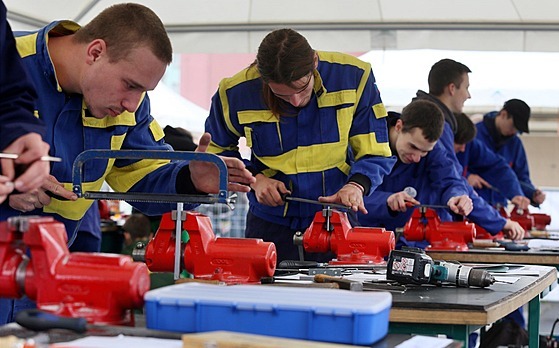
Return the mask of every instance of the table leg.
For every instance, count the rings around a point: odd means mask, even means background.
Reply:
[[[540,313],[540,296],[538,295],[533,298],[529,303],[528,320],[529,347],[539,347],[539,335]]]

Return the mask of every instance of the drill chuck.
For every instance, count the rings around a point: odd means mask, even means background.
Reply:
[[[442,261],[435,261],[420,249],[416,248],[404,248],[401,250],[392,250],[390,254],[387,266],[387,279],[395,280],[403,284],[449,284],[460,287],[486,287],[492,285],[495,281],[494,277],[485,270],[477,269],[457,263]]]
[[[486,271],[455,263],[440,261],[437,261],[432,279],[439,282],[449,283],[461,287],[468,287],[472,286],[477,287],[486,287],[492,285],[495,281],[494,277]]]

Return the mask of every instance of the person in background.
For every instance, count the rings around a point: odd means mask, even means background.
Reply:
[[[494,235],[502,231],[506,237],[515,240],[523,239],[525,234],[524,229],[515,221],[502,217],[497,210],[490,206],[487,202],[474,192],[471,195],[475,207],[480,207],[472,212],[470,219],[475,219],[477,225],[481,226],[491,234]],[[455,114],[457,122],[457,132],[454,139],[454,147],[456,153],[461,159],[460,154],[467,148],[473,149],[471,153],[486,159],[488,164],[494,163],[495,167],[499,167],[499,160],[490,154],[484,154],[487,152],[484,146],[477,143],[475,138],[476,132],[476,127],[468,116],[463,113]],[[503,181],[507,180],[506,170],[504,174],[500,174]],[[467,187],[471,190],[472,186]],[[471,145],[472,141],[475,144]],[[508,182],[515,182],[513,180]]]
[[[519,133],[529,133],[528,121],[531,115],[531,109],[525,102],[519,99],[512,99],[505,102],[501,111],[494,111],[484,115],[483,121],[477,124],[477,134],[476,138],[484,144],[490,150],[502,157],[506,163],[508,163],[516,175],[522,189],[523,193],[531,202],[536,207],[543,203],[546,197],[545,193],[534,186],[530,178],[529,168],[525,149],[519,136]],[[506,197],[502,193],[492,189],[480,180],[481,184],[476,188],[478,193],[489,202],[506,206]],[[470,174],[469,181],[472,174]]]
[[[428,77],[429,93],[419,90],[413,100],[429,100],[437,104],[445,116],[445,125],[440,142],[446,150],[446,155],[451,161],[457,173],[463,173],[463,169],[456,156],[455,150],[454,137],[458,130],[458,126],[455,114],[461,114],[466,100],[470,98],[469,87],[469,74],[471,70],[464,64],[447,58],[436,62],[431,68]],[[525,232],[518,223],[501,218],[497,211],[492,207],[476,193],[471,185],[463,178],[474,206],[473,210],[468,217],[471,221],[484,227],[488,232],[493,231],[497,232],[509,228],[507,234],[514,239],[522,239]],[[434,191],[432,199],[437,200],[436,194]]]
[[[197,145],[194,141],[192,133],[185,129],[180,127],[174,127],[167,125],[164,129],[164,138],[165,142],[172,146],[175,151],[195,151]]]
[[[382,184],[369,196],[365,198],[365,205],[370,214],[359,214],[359,221],[364,226],[384,227],[393,231],[404,226],[409,219],[415,205],[424,204],[446,205],[453,213],[466,216],[470,213],[473,207],[463,180],[446,155],[444,148],[437,142],[443,132],[444,122],[443,114],[436,104],[426,100],[419,100],[412,102],[403,109],[401,115],[390,111],[388,118],[390,147],[398,159],[390,174],[384,177]],[[423,242],[417,243],[409,242],[402,236],[398,242],[398,247],[404,245],[422,247],[427,245]],[[436,191],[439,198],[435,201],[431,201],[432,191]]]
[[[502,231],[506,237],[515,240],[523,239],[525,232],[519,223],[510,219],[506,219],[499,214],[493,207],[488,204],[486,200],[482,198],[473,191],[472,197],[475,207],[485,207],[482,209],[474,209],[468,218],[491,234],[494,235]],[[470,142],[475,141],[476,127],[468,116],[463,113],[456,113],[455,115],[457,122],[457,132],[454,139],[455,143],[454,147],[457,154],[463,151],[470,146]],[[525,322],[521,307],[506,316],[504,320],[513,322],[518,326],[519,330],[524,330]],[[474,347],[477,340],[477,333],[471,333],[469,346]],[[476,153],[475,149],[479,145],[474,145],[470,154],[471,155]],[[481,146],[479,151],[484,151]],[[483,152],[477,154],[481,156]]]
[[[503,193],[515,206],[521,209],[527,209],[531,201],[524,196],[521,186],[515,173],[501,156],[497,155],[478,139],[476,138],[477,130],[475,126],[468,116],[464,114],[456,115],[455,116],[459,122],[459,131],[461,126],[472,136],[471,141],[465,142],[455,137],[455,150],[457,158],[463,169],[463,176],[467,178],[469,184],[477,190],[486,187],[494,191]],[[494,206],[491,201],[487,202]],[[479,173],[481,176],[473,173]],[[487,178],[486,181],[482,176]]]
[[[122,227],[124,236],[123,247],[121,253],[127,255],[131,255],[135,247],[137,242],[143,242],[146,244],[151,238],[153,234],[151,229],[150,220],[144,215],[140,213],[134,213],[129,216],[126,220]]]
[[[0,179],[0,202],[1,204],[14,189],[20,192],[26,192],[38,188],[49,174],[49,162],[38,159],[49,154],[49,145],[41,139],[45,132],[44,124],[33,115],[33,104],[36,97],[36,93],[25,71],[15,45],[15,42],[11,28],[7,20],[7,10],[3,2],[0,2],[0,58],[0,109],[0,152],[19,155],[19,159],[0,159],[1,172]],[[26,167],[23,173],[16,173],[16,167],[21,166]]]
[[[70,248],[78,236],[79,222],[93,202],[79,197],[72,190],[72,164],[78,155],[87,149],[128,150],[171,150],[163,140],[163,131],[150,114],[150,103],[146,91],[153,90],[161,79],[172,59],[172,47],[162,22],[154,12],[140,4],[124,3],[108,7],[83,27],[71,21],[55,21],[35,32],[15,33],[17,46],[27,72],[34,83],[38,96],[34,106],[36,114],[47,126],[45,141],[51,145],[51,154],[64,160],[60,163],[54,163],[49,176],[39,189],[23,194],[12,194],[0,208],[0,220],[24,214],[35,215],[49,215],[65,224]],[[173,194],[218,193],[219,172],[213,164],[199,161],[173,161],[149,159],[133,160],[120,158],[91,160],[85,163],[82,181],[82,191],[99,191],[105,180],[114,191]],[[234,191],[247,191],[254,178],[239,159],[224,157],[229,176],[228,189]],[[0,305],[0,324],[12,321],[17,311],[36,306],[33,302],[26,298]],[[159,214],[173,209],[173,204],[156,204],[145,202],[131,202],[134,206],[147,214]],[[204,153],[210,141],[210,134],[204,134],[197,150]],[[184,209],[191,209],[195,205],[187,205]],[[59,197],[51,198],[49,192]]]
[[[221,155],[241,158],[239,151],[239,138],[244,137],[251,150],[251,158],[244,161],[256,180],[251,186],[245,236],[275,243],[279,261],[299,258],[297,248],[293,243],[293,233],[305,230],[313,220],[315,213],[321,209],[320,205],[283,200],[285,195],[347,206],[354,212],[367,213],[363,201],[382,181],[383,176],[389,172],[395,160],[391,155],[385,118],[387,114],[380,97],[370,65],[352,56],[343,53],[315,51],[301,34],[291,29],[278,29],[268,34],[259,45],[256,59],[250,66],[235,75],[220,82],[219,89],[213,97],[209,116],[206,121],[206,129],[213,137],[208,151]],[[329,260],[333,255],[308,255],[304,258],[322,261]]]

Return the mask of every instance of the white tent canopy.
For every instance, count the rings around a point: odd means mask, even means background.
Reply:
[[[153,90],[148,92],[152,113],[152,115],[163,128],[168,125],[175,127],[181,127],[191,132],[195,135],[201,135],[204,131],[204,124],[209,112],[201,107],[186,99],[175,92],[169,87],[162,82]]]
[[[405,0],[257,0],[212,0],[198,1],[176,0],[135,0],[153,9],[161,18],[169,31],[176,53],[240,53],[255,52],[263,36],[269,31],[279,27],[291,27],[298,30],[307,37],[313,46],[321,49],[351,52],[363,52],[375,49],[442,49],[559,52],[559,0],[442,0],[415,1]],[[15,30],[36,29],[55,19],[72,19],[84,25],[103,9],[119,1],[109,0],[51,0],[47,1],[25,0],[4,0],[8,10],[8,18]]]

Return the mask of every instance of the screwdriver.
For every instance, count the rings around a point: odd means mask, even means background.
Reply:
[[[47,156],[43,156],[39,158],[39,160],[44,161],[56,162],[60,162],[63,160],[62,159],[58,157]],[[10,159],[14,159],[14,160],[19,158],[19,155],[17,154],[4,153],[0,153],[0,158]]]
[[[88,330],[91,334],[106,336],[116,336],[120,334],[131,336],[160,338],[169,339],[181,339],[181,334],[143,328],[139,328],[123,326],[100,325],[88,324],[86,318],[76,318],[64,317],[36,309],[28,309],[20,312],[16,314],[15,321],[24,328],[35,331],[44,331],[54,329],[66,329],[81,334],[85,334]]]

